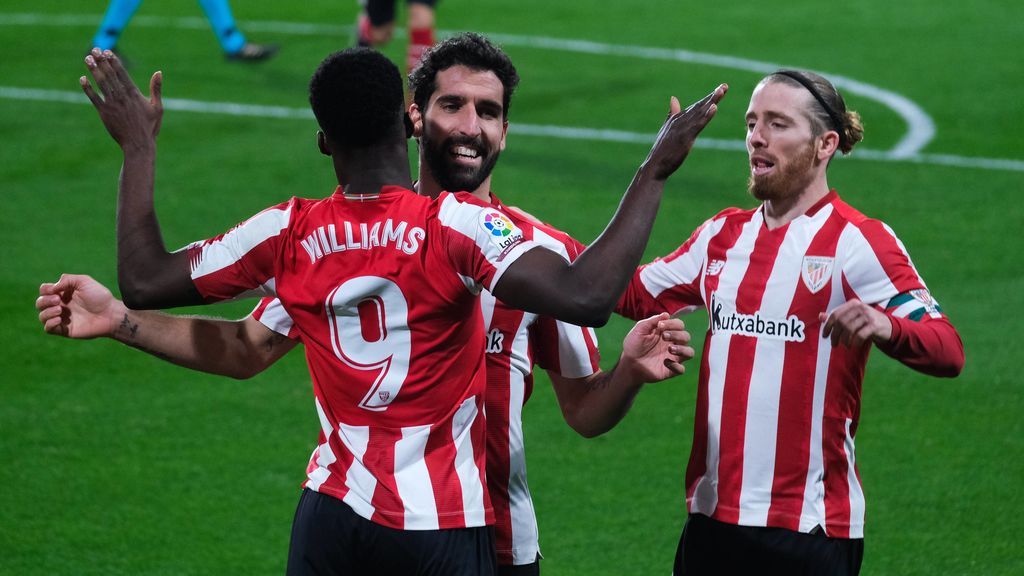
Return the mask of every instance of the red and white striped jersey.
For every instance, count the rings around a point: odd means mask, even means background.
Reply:
[[[496,517],[495,533],[498,562],[502,565],[518,565],[535,562],[539,551],[539,537],[536,517],[527,481],[522,411],[533,390],[533,365],[556,372],[567,378],[580,378],[592,375],[600,369],[595,331],[514,309],[504,304],[485,292],[480,299],[487,335],[486,357],[487,377],[486,409],[487,421],[487,482]],[[573,261],[584,248],[567,234],[545,225],[533,224],[514,210],[508,210],[492,193],[492,203],[502,209],[536,243],[560,254],[568,261]]]
[[[802,216],[772,231],[765,225],[762,210],[729,209],[707,221],[675,253],[639,268],[619,308],[625,315],[638,318],[664,311],[675,314],[700,306],[708,308],[710,324],[701,360],[693,445],[685,479],[689,513],[700,513],[731,524],[779,527],[806,533],[821,525],[830,537],[863,538],[864,497],[856,466],[854,442],[860,415],[862,381],[869,347],[856,350],[823,340],[818,315],[855,298],[900,317],[946,320],[893,231],[880,221],[866,218],[831,192]]]
[[[194,284],[204,297],[213,301],[249,293],[279,298],[279,309],[264,309],[262,316],[275,318],[279,328],[298,337],[305,346],[321,428],[320,438],[309,465],[305,487],[342,499],[359,515],[394,529],[423,530],[480,526],[495,522],[485,485],[483,399],[486,383],[483,323],[476,297],[482,288],[492,288],[510,264],[535,245],[507,216],[466,194],[443,194],[435,201],[399,187],[384,187],[378,196],[347,197],[340,191],[320,201],[294,199],[264,211],[224,235],[189,246]]]
[[[564,323],[553,318],[520,311],[501,303],[488,292],[482,292],[480,302],[485,327],[487,388],[485,398],[487,448],[486,455],[487,486],[495,514],[496,547],[499,565],[529,564],[536,560],[539,550],[539,537],[536,517],[527,481],[522,411],[533,390],[533,365],[556,372],[567,378],[583,378],[596,373],[600,366],[596,335],[592,329]],[[520,224],[526,237],[572,261],[584,247],[566,234],[551,227],[530,221],[514,210],[509,210],[492,194],[492,205],[499,208],[516,224]],[[299,338],[293,322],[276,298],[263,298],[252,315],[273,331],[292,338]]]

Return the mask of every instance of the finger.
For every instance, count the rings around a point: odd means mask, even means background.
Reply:
[[[56,293],[55,286],[55,284],[51,283],[44,283],[40,285],[39,291],[40,295],[51,295]]]
[[[90,82],[86,76],[81,76],[79,79],[79,83],[84,92],[94,106],[99,107],[103,102],[101,98],[93,89]]]
[[[692,359],[695,355],[695,351],[691,346],[674,345],[669,347],[668,352],[680,358],[685,360]]]
[[[685,367],[682,363],[676,362],[666,359],[664,362],[664,366],[672,373],[675,375],[681,375],[685,373]]]
[[[666,332],[662,335],[662,339],[673,344],[688,344],[691,340],[691,335],[686,330],[675,330],[673,331]]]
[[[825,338],[830,336],[834,327],[835,319],[834,314],[830,314],[825,318],[825,322],[822,328],[822,337]],[[820,314],[819,318],[826,315],[824,314]]]
[[[122,91],[116,71],[112,67],[110,59],[106,56],[109,51],[105,51],[102,57],[96,60],[96,66],[97,74],[94,75],[103,94],[107,97],[117,97]]]
[[[53,306],[52,305],[44,308],[41,308],[38,317],[41,323],[46,324],[50,319],[62,317],[63,309],[60,305]]]
[[[100,65],[103,61],[102,56],[97,54],[97,50],[95,48],[92,53],[86,57],[85,62],[95,82],[100,94],[105,98],[109,97],[111,93],[109,86],[109,76],[107,70]]]
[[[680,113],[682,109],[679,101],[677,97],[673,96],[670,99],[670,106],[669,117]]]
[[[44,325],[44,330],[48,333],[66,336],[68,333],[68,327],[60,316],[49,320]]]
[[[130,75],[125,68],[123,63],[117,55],[111,52],[108,58],[112,71],[115,73],[120,90],[126,94],[132,94],[136,93],[141,94]]]
[[[47,308],[60,305],[60,297],[56,295],[46,294],[38,297],[35,303],[36,308],[41,311]]]
[[[162,71],[157,71],[152,76],[150,82],[150,101],[152,105],[158,109],[162,109]]]

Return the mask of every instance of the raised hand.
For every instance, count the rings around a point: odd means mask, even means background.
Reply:
[[[682,111],[678,99],[673,96],[670,101],[670,113],[658,134],[655,142],[644,164],[648,168],[655,179],[663,181],[676,171],[690,152],[697,137],[717,111],[717,104],[722,100],[728,89],[727,84],[721,84],[714,91]]]
[[[97,110],[104,125],[115,141],[124,149],[152,146],[160,130],[163,108],[161,98],[162,72],[155,72],[150,79],[150,98],[143,96],[117,56],[108,50],[104,52],[95,47],[84,60],[100,92],[95,91],[86,76],[81,76],[79,82],[84,92]]]
[[[115,299],[109,290],[90,276],[63,274],[58,282],[41,284],[39,291],[40,295],[36,301],[36,307],[39,311],[39,319],[46,332],[76,339],[86,339],[112,335],[125,317],[127,310],[119,300]]]
[[[634,377],[644,382],[653,382],[660,381],[685,372],[684,362],[694,357],[695,352],[689,345],[690,337],[682,320],[673,318],[665,313],[638,322],[625,338],[623,344],[623,352],[617,369],[629,369]]]

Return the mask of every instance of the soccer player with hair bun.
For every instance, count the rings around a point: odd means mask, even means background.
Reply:
[[[702,355],[692,448],[685,478],[688,517],[677,551],[674,574],[858,574],[863,553],[865,505],[853,447],[860,419],[862,384],[867,357],[872,346],[919,372],[942,377],[958,376],[965,360],[961,339],[913,265],[906,249],[889,227],[856,211],[827,185],[826,170],[836,152],[849,153],[864,136],[861,122],[827,78],[807,71],[780,70],[764,78],[754,89],[746,115],[750,192],[762,205],[750,210],[730,208],[707,220],[674,252],[638,269],[618,311],[636,319],[659,311],[674,315],[705,306],[710,323]]]

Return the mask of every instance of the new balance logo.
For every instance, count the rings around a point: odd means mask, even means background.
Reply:
[[[494,354],[503,352],[503,345],[504,335],[500,330],[495,328],[490,331],[487,335],[487,341],[486,352]]]
[[[801,342],[805,340],[805,324],[797,316],[792,315],[784,319],[767,318],[762,316],[759,311],[751,315],[738,313],[733,310],[729,311],[723,311],[724,306],[716,297],[715,293],[712,293],[710,310],[711,314],[711,327],[713,333],[727,333],[738,334],[758,338],[762,338]]]

